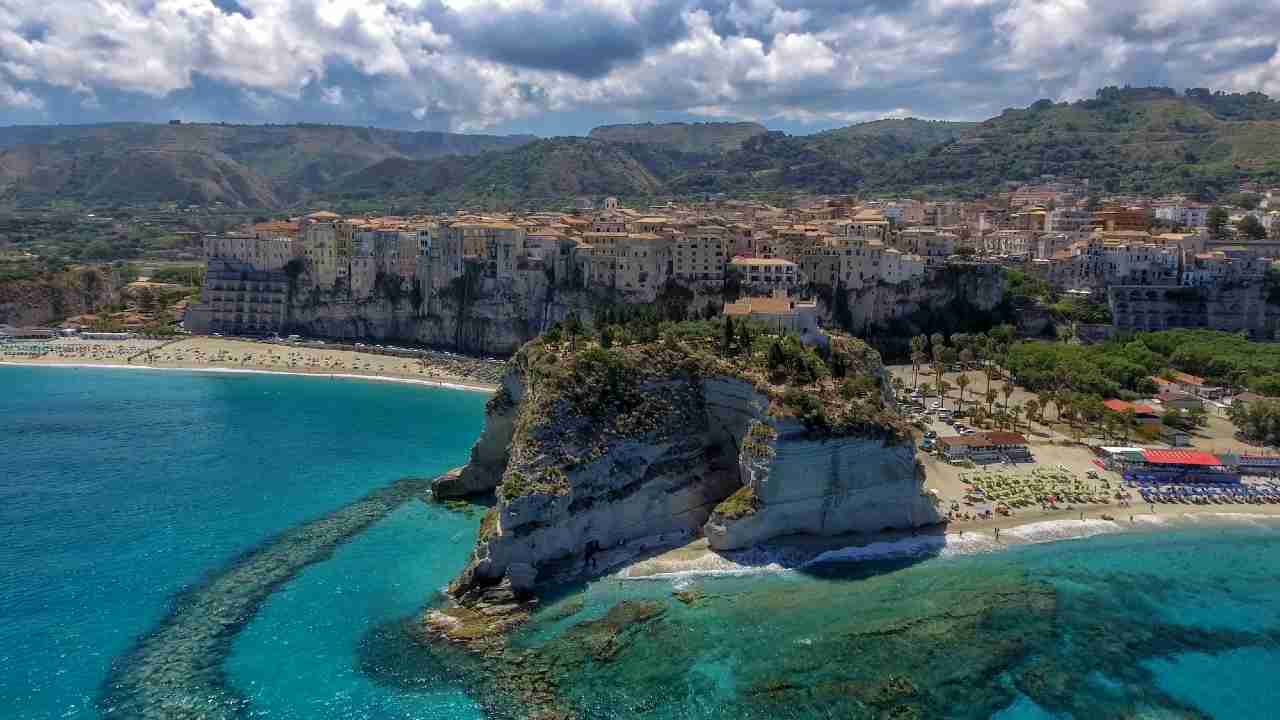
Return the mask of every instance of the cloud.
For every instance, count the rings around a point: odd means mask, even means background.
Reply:
[[[470,131],[585,132],[594,122],[646,119],[744,118],[800,132],[888,115],[975,119],[1042,98],[1077,99],[1111,84],[1161,84],[1280,94],[1277,34],[1255,29],[1280,27],[1280,5],[1239,0],[770,0],[56,0],[0,0],[0,122],[191,119],[248,122],[337,122]]]

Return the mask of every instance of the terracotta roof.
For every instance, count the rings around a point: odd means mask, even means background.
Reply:
[[[1171,373],[1173,379],[1181,383],[1190,385],[1201,386],[1205,384],[1205,380],[1200,377],[1177,371]]]

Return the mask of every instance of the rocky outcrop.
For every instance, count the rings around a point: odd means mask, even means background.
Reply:
[[[433,496],[440,500],[461,498],[493,492],[497,488],[507,464],[509,455],[508,451],[513,435],[519,404],[523,396],[524,388],[517,375],[509,372],[504,378],[497,392],[487,403],[485,427],[471,451],[469,462],[461,468],[455,469],[435,480],[432,485]]]
[[[770,426],[772,432],[748,444],[743,451],[743,477],[754,503],[746,512],[730,506],[731,512],[716,511],[703,529],[713,549],[724,550],[745,548],[789,534],[830,535],[915,527],[935,523],[940,519],[934,505],[923,492],[922,479],[916,479],[913,445],[874,437],[812,438],[799,423],[789,420]]]
[[[80,267],[61,273],[44,275],[37,278],[0,283],[0,323],[20,327],[48,325],[78,315],[94,313],[119,301],[121,281],[117,273],[108,268]]]
[[[544,353],[534,342],[513,359],[506,394],[490,404],[485,431],[473,451],[471,466],[437,481],[438,497],[496,487],[497,504],[483,523],[471,561],[450,591],[465,603],[501,586],[519,594],[541,584],[600,574],[643,555],[679,545],[704,532],[716,549],[741,548],[793,533],[829,534],[911,527],[938,522],[938,515],[922,492],[911,445],[898,428],[871,422],[820,431],[791,416],[774,392],[762,390],[752,378],[717,366],[663,371],[673,363],[658,347],[633,355],[650,366],[648,372],[608,364],[619,354],[595,350],[589,361]],[[883,408],[888,383],[873,378],[872,397],[859,401]],[[884,374],[875,358],[875,378]]]
[[[917,313],[964,309],[987,312],[997,307],[1003,298],[1004,284],[999,266],[983,265],[953,265],[929,269],[924,277],[896,285],[880,283],[849,291],[850,327],[864,330],[908,318]]]

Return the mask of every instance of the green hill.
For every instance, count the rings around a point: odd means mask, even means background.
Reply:
[[[650,123],[601,126],[590,131],[589,138],[613,143],[655,145],[685,153],[712,153],[729,151],[739,148],[746,140],[769,132],[764,126],[751,122],[708,122],[704,123],[672,123],[658,124]]]
[[[1193,91],[1181,96],[1167,88],[1101,89],[1095,99],[1066,103],[1038,102],[1025,109],[1010,110],[980,124],[953,141],[904,159],[874,185],[883,190],[930,189],[953,194],[974,195],[995,191],[1007,183],[1020,183],[1048,175],[1089,178],[1095,186],[1106,191],[1160,194],[1177,191],[1204,194],[1225,192],[1244,180],[1280,182],[1280,116],[1280,104],[1261,95],[1213,94]]]
[[[648,196],[663,192],[665,184],[624,146],[581,137],[562,137],[535,141],[510,151],[468,156],[455,156],[420,162],[395,159],[384,161],[340,181],[330,189],[338,198],[348,200],[393,199],[397,202],[415,202],[432,207],[450,207],[466,204],[480,204],[503,207],[536,207],[544,203],[560,203],[581,196],[613,195],[627,197]]]
[[[243,207],[274,207],[300,200],[340,178],[390,158],[416,160],[510,148],[533,140],[531,136],[488,136],[315,125],[249,126],[214,124],[110,124],[75,126],[20,126],[0,128],[0,199],[31,205],[56,198],[93,202],[133,202],[176,201],[198,203],[222,202]]]
[[[56,199],[104,202],[184,201],[250,207],[285,207],[318,198],[337,200],[354,209],[399,205],[451,208],[462,206],[524,207],[586,195],[635,198],[713,193],[788,192],[894,194],[922,191],[941,196],[979,197],[1046,176],[1088,178],[1099,191],[1157,194],[1184,192],[1210,199],[1249,180],[1280,185],[1280,104],[1259,93],[1232,94],[1193,89],[1180,94],[1169,88],[1104,88],[1092,99],[1065,104],[1043,100],[977,124],[890,118],[800,137],[771,131],[752,123],[678,123],[605,126],[592,131],[592,137],[536,139],[525,136],[473,136],[329,126],[117,125],[0,128],[0,203],[37,204]]]

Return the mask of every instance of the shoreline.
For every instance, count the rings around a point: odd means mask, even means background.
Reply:
[[[0,360],[0,366],[87,369],[124,369],[231,374],[251,374],[356,380],[416,385],[488,393],[496,392],[497,386],[459,378],[440,380],[380,375],[366,375],[355,373],[333,373],[298,370],[291,371],[244,368],[232,368],[195,365],[165,366],[113,363],[49,362]]]
[[[704,538],[631,564],[603,578],[617,581],[688,580],[709,577],[794,572],[821,567],[870,561],[905,559],[923,560],[1006,551],[1015,547],[1079,540],[1102,535],[1156,532],[1194,526],[1243,527],[1271,526],[1280,529],[1280,506],[1238,505],[1200,511],[1190,506],[1168,513],[1132,512],[1132,522],[1117,513],[1113,521],[1087,515],[1082,522],[1078,513],[1049,513],[1037,518],[1012,519],[949,529],[944,524],[916,530],[841,536],[787,536],[747,550],[718,552],[711,549]]]

